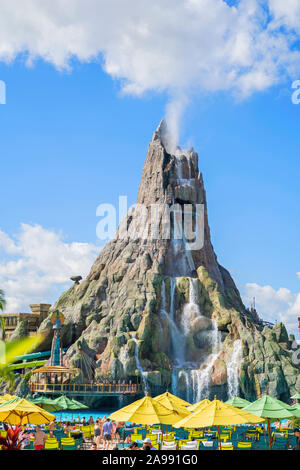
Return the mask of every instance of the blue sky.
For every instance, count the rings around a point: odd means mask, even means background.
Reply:
[[[99,242],[96,237],[96,206],[103,202],[116,204],[120,195],[127,195],[130,204],[135,201],[148,144],[156,127],[164,115],[172,93],[167,85],[161,89],[146,80],[143,93],[123,94],[122,76],[127,77],[125,72],[112,73],[100,54],[96,59],[86,61],[73,57],[69,71],[58,66],[54,59],[49,62],[38,56],[31,65],[26,64],[27,54],[19,53],[11,63],[0,62],[0,79],[5,81],[7,88],[7,104],[0,106],[1,203],[0,278],[9,291],[10,308],[25,309],[29,301],[29,295],[14,296],[16,275],[26,284],[28,277],[44,277],[43,284],[35,290],[33,284],[28,291],[33,301],[53,302],[68,284],[68,274],[71,269],[87,271],[98,250]],[[243,294],[246,303],[255,294],[260,313],[270,320],[285,318],[290,330],[296,330],[296,313],[300,300],[299,255],[300,107],[291,102],[292,82],[297,76],[286,76],[272,85],[240,94],[217,85],[213,91],[207,86],[192,91],[180,121],[180,144],[192,144],[199,155],[199,166],[204,176],[207,194],[212,241],[220,263],[230,270]],[[51,244],[71,252],[75,257],[74,264],[62,267],[65,278],[57,282],[45,274],[45,267],[26,258],[24,240],[34,239],[38,250],[31,256],[36,259],[40,245],[47,252],[46,240],[50,233]],[[78,246],[87,255],[84,265],[79,261]]]

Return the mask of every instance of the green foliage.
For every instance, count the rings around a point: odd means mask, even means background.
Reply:
[[[6,367],[0,367],[0,382],[4,382],[8,386],[9,390],[10,393],[14,391],[15,385],[15,376],[13,372]]]
[[[4,340],[5,336],[5,321],[3,317],[0,317],[0,340]],[[0,289],[0,311],[3,311],[5,306],[5,298],[3,290]]]
[[[8,387],[10,392],[14,390],[15,384],[15,373],[7,366],[16,362],[17,356],[20,356],[29,353],[41,343],[43,339],[42,335],[38,334],[30,337],[23,338],[19,340],[8,342],[10,343],[5,342],[5,357],[1,358],[0,367],[0,382],[4,382]],[[5,334],[5,325],[2,324],[1,333],[2,340],[4,340]]]
[[[3,290],[0,289],[0,311],[3,311],[5,306],[5,298]]]

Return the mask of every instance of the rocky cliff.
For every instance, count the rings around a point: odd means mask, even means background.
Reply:
[[[87,278],[64,293],[52,308],[63,312],[66,320],[62,331],[63,345],[69,347],[66,358],[68,364],[82,370],[76,380],[141,380],[145,390],[159,391],[168,388],[192,401],[215,394],[224,399],[238,393],[251,401],[265,391],[281,399],[286,399],[300,389],[299,366],[293,363],[291,344],[284,325],[280,323],[272,327],[263,327],[255,313],[246,310],[233,280],[228,271],[219,264],[211,243],[203,178],[198,168],[198,155],[192,149],[184,153],[179,147],[173,153],[168,151],[166,126],[163,121],[154,134],[148,149],[137,199],[136,209],[131,211],[121,224],[114,239],[104,247],[93,265]],[[175,228],[186,221],[196,235],[202,233],[204,246],[191,250],[185,236],[175,238]],[[39,329],[47,334],[42,348],[49,348],[52,337],[51,325],[48,317]],[[196,206],[202,208],[202,218],[198,227]],[[189,221],[186,207],[191,208]],[[153,230],[153,217],[156,223]]]

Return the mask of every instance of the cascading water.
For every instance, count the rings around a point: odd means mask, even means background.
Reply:
[[[123,375],[126,376],[126,368],[127,364],[128,356],[127,344],[126,344],[122,346],[120,350],[119,359],[122,365],[123,371]]]
[[[136,365],[141,375],[143,391],[145,393],[149,392],[148,391],[148,384],[147,379],[148,373],[145,371],[143,369],[140,362],[139,357],[139,346],[138,341],[135,336],[135,334],[133,334],[132,337],[135,343],[135,355]]]
[[[172,374],[172,391],[177,393],[178,373],[184,362],[185,352],[185,338],[176,323],[175,314],[175,299],[176,279],[170,277],[170,311],[168,315],[166,308],[166,299],[165,284],[165,280],[162,281],[161,294],[161,305],[160,314],[165,315],[169,323],[171,340],[171,356],[173,361]]]
[[[238,396],[239,392],[239,366],[242,356],[242,343],[240,339],[239,339],[234,342],[232,356],[230,361],[227,365],[227,372],[228,394],[228,398],[231,398],[235,396]]]
[[[176,281],[176,277],[170,277],[170,305],[169,314],[166,310],[166,298],[165,283],[163,280],[162,289],[162,300],[160,313],[164,315],[168,318],[170,328],[171,344],[172,370],[172,392],[176,395],[180,394],[179,385],[179,378],[181,390],[186,389],[186,399],[189,401],[197,401],[208,395],[212,369],[220,351],[221,336],[218,330],[216,322],[212,320],[212,325],[211,329],[201,331],[202,337],[207,346],[204,349],[205,353],[194,363],[189,360],[187,346],[191,329],[191,325],[197,317],[203,317],[199,307],[198,296],[198,279],[190,277],[196,272],[193,258],[191,250],[187,249],[187,244],[184,231],[181,226],[183,219],[176,214],[174,221],[173,231],[171,239],[171,247],[177,269],[182,275],[188,277],[189,281],[189,301],[184,307],[179,322],[176,316],[175,301]],[[181,153],[176,153],[175,159],[177,178],[177,185],[185,184],[193,186],[194,182],[192,178],[192,163],[190,154],[186,154],[188,166],[188,178],[183,177]],[[177,236],[181,233],[181,239]],[[185,387],[182,386],[185,380]]]
[[[198,303],[198,279],[189,279],[189,303],[184,306],[181,321],[184,332],[186,336],[189,333],[191,320],[197,316],[201,316],[200,309]]]
[[[217,324],[213,319],[212,321],[213,329],[209,332],[212,351],[211,355],[207,359],[205,363],[205,367],[202,369],[195,369],[191,371],[191,374],[193,382],[193,402],[197,402],[209,396],[209,390],[211,374],[213,367],[214,363],[218,357],[220,351],[221,345],[221,336],[218,330]]]
[[[208,395],[209,391],[210,379],[213,365],[219,354],[221,342],[221,336],[218,330],[216,321],[212,320],[212,329],[207,331],[208,339],[211,346],[211,353],[207,358],[202,369],[199,369],[200,364],[191,363],[186,358],[186,342],[190,329],[191,322],[194,318],[202,316],[198,303],[198,280],[189,278],[189,303],[185,305],[183,311],[181,319],[181,328],[177,326],[175,315],[175,299],[176,279],[170,278],[171,283],[170,294],[170,311],[169,316],[166,312],[166,307],[165,284],[163,280],[162,289],[162,302],[161,313],[165,314],[169,321],[171,336],[172,357],[173,361],[172,376],[172,392],[178,395],[178,388],[179,374],[181,373],[186,383],[186,399],[190,401],[198,401]]]

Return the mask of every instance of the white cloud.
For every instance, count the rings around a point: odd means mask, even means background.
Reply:
[[[0,252],[2,256],[0,263],[0,286],[4,290],[7,302],[6,311],[29,311],[29,303],[50,303],[58,298],[62,291],[71,284],[70,276],[77,275],[86,276],[100,249],[92,244],[74,242],[66,244],[61,234],[45,229],[39,225],[32,225],[22,224],[19,232],[15,237],[10,237],[0,230]]]
[[[101,57],[104,70],[110,75],[120,81],[123,92],[138,95],[150,90],[167,91],[176,101],[175,112],[180,113],[191,94],[196,92],[228,90],[241,96],[264,90],[279,82],[288,76],[295,78],[300,69],[299,51],[293,46],[300,37],[300,8],[298,0],[241,0],[231,3],[224,0],[112,0],[55,0],[47,1],[27,0],[23,2],[12,0],[0,0],[0,60],[10,62],[20,54],[26,54],[28,64],[40,57],[61,69],[70,67],[72,57],[86,63]],[[182,97],[182,103],[178,105],[178,96]]]
[[[256,301],[256,307],[260,316],[265,320],[272,322],[281,321],[286,325],[287,329],[298,337],[298,318],[300,315],[300,293],[294,293],[289,289],[282,287],[277,290],[270,286],[261,286],[255,283],[249,283],[244,286],[243,300],[246,305],[249,305],[254,296]]]
[[[277,26],[283,25],[289,29],[293,29],[299,32],[300,30],[300,4],[299,0],[269,0],[270,8],[271,12],[274,16],[274,24]]]

